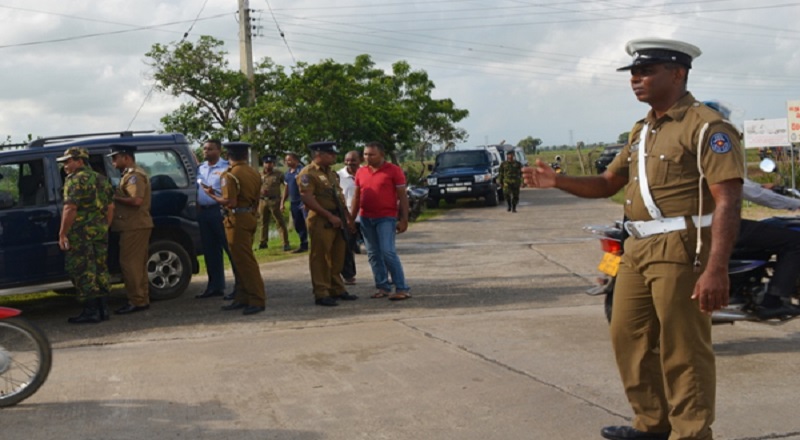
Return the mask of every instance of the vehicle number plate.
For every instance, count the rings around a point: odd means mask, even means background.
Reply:
[[[450,187],[452,188],[447,188],[447,192],[455,193],[458,192],[464,192],[469,190],[469,188],[467,187]]]
[[[599,265],[598,264],[598,269],[605,274],[613,277],[617,275],[618,270],[621,256],[610,253],[605,253]]]

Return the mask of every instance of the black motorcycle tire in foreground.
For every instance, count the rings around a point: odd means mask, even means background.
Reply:
[[[16,316],[0,319],[0,407],[6,407],[15,405],[31,396],[38,390],[48,377],[52,364],[52,350],[49,341],[41,330],[23,317]]]

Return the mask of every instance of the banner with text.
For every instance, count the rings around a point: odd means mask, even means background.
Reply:
[[[746,148],[775,147],[791,146],[788,132],[787,119],[783,119],[774,119],[748,120],[744,121],[744,143]]]

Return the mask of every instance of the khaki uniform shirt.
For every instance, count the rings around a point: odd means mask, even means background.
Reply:
[[[132,206],[120,203],[115,203],[114,218],[111,225],[111,231],[122,231],[153,228],[153,223],[150,212],[151,202],[151,190],[149,178],[144,170],[136,164],[133,168],[125,168],[119,186],[116,191],[116,195],[124,197],[141,197],[143,201],[140,206]]]
[[[744,174],[744,155],[738,131],[718,113],[696,101],[688,92],[670,109],[660,119],[656,120],[652,109],[645,119],[638,121],[632,129],[628,143],[609,166],[608,171],[629,179],[625,189],[625,214],[628,220],[652,220],[641,195],[638,177],[638,149],[640,134],[644,124],[649,124],[645,144],[647,177],[651,194],[663,217],[696,216],[699,212],[699,197],[698,182],[700,175],[697,164],[697,155],[700,154],[705,180],[703,187],[703,214],[714,212],[715,204],[709,189],[710,185],[733,179],[743,180]],[[688,230],[657,235],[638,240],[627,240],[625,244],[626,258],[630,247],[637,242],[651,249],[635,257],[651,261],[661,261],[684,263],[693,258],[696,230],[691,225]],[[701,259],[705,262],[710,246],[710,228],[704,228],[704,251]],[[701,140],[701,130],[708,124]]]
[[[236,209],[251,208],[254,214],[258,205],[261,183],[261,179],[257,171],[245,164],[237,163],[229,167],[223,174],[221,180],[222,197],[229,200],[236,199]]]
[[[281,190],[281,186],[284,180],[284,173],[278,170],[274,169],[271,173],[261,172],[261,178],[262,182],[261,189],[261,197],[269,198],[273,200],[280,199],[282,195]]]
[[[297,182],[301,192],[306,192],[310,189],[318,203],[325,209],[333,213],[337,213],[340,205],[342,207],[346,206],[345,201],[340,188],[338,174],[329,167],[323,168],[312,162],[301,171],[297,178]],[[309,220],[319,215],[310,209],[308,216]],[[338,205],[335,197],[339,199]]]

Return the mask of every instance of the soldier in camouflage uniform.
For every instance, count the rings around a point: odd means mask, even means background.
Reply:
[[[506,161],[501,164],[499,172],[499,182],[503,189],[504,196],[507,202],[509,212],[516,212],[516,207],[519,201],[519,193],[522,180],[522,167],[521,163],[516,161],[513,150],[506,153]]]
[[[110,282],[107,264],[108,232],[114,209],[113,200],[113,189],[105,176],[100,175],[87,166],[88,152],[84,148],[72,147],[56,160],[64,165],[67,176],[65,180],[63,198],[64,203],[59,236],[59,248],[65,252],[65,266],[78,293],[78,298],[84,302],[84,309],[80,315],[69,318],[68,322],[76,324],[87,323],[98,323],[108,318],[107,297],[110,291]]]

